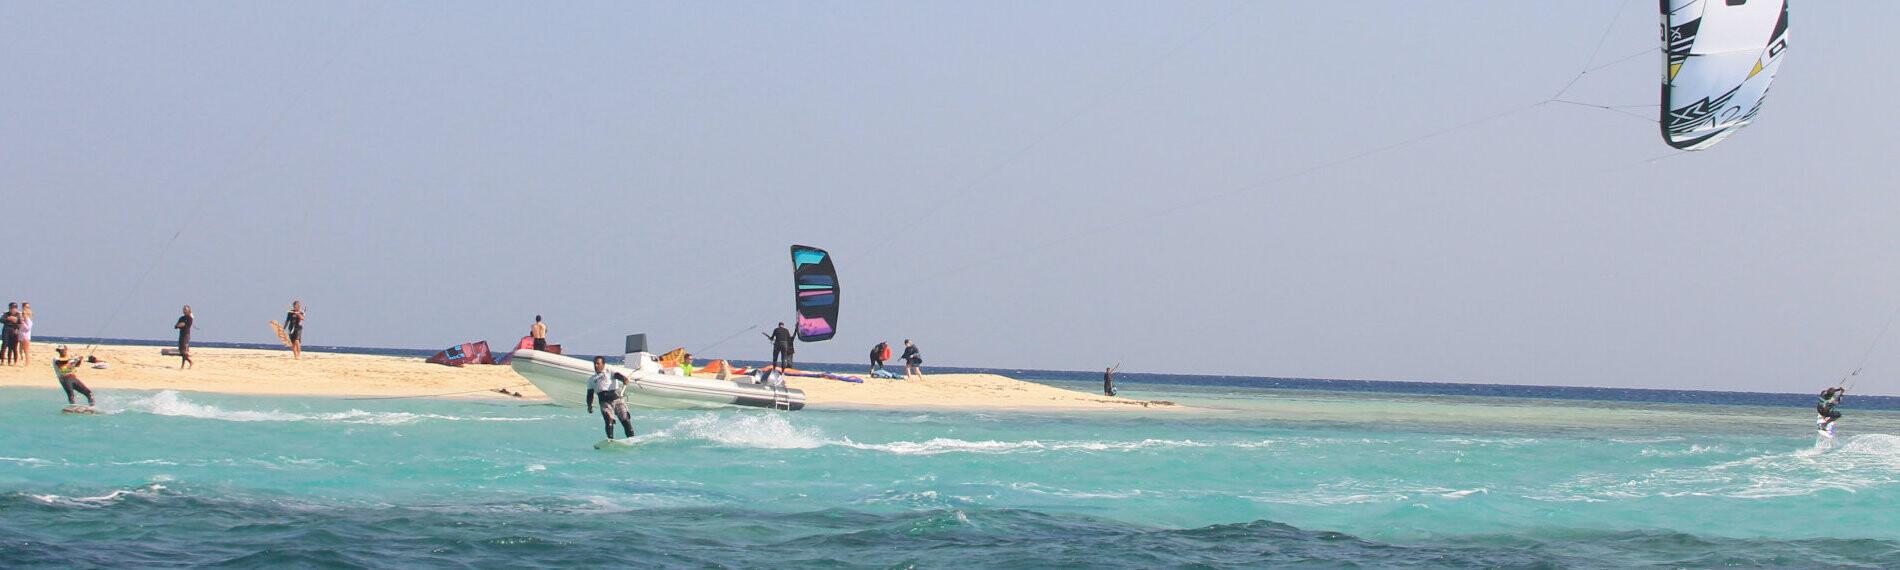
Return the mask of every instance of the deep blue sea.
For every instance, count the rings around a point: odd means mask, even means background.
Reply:
[[[1119,377],[1126,396],[1177,401],[1195,410],[1094,414],[823,410],[635,411],[640,445],[598,452],[599,420],[574,409],[512,402],[445,399],[369,400],[232,396],[171,391],[106,393],[98,417],[62,416],[54,389],[0,390],[0,567],[681,567],[969,568],[1310,566],[1519,567],[1900,567],[1900,420],[1900,403],[1891,398],[1850,397],[1838,439],[1817,446],[1810,396],[1127,374]],[[1084,389],[1099,389],[1099,374],[1004,370],[1011,376]],[[434,351],[381,351],[413,357]]]

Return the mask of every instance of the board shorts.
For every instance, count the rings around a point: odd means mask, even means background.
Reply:
[[[906,361],[908,366],[920,366],[924,360],[921,357],[913,357]]]
[[[535,338],[533,341],[533,349],[539,351],[545,351],[548,345],[546,338]]]

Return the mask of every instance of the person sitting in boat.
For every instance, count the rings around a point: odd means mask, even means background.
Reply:
[[[1817,413],[1820,417],[1818,421],[1820,430],[1831,432],[1833,423],[1842,416],[1835,408],[1841,401],[1845,391],[1845,387],[1837,386],[1826,389],[1820,394],[1816,409]]]
[[[77,376],[77,371],[83,362],[82,358],[76,356],[68,357],[68,347],[61,345],[56,348],[56,358],[53,363],[58,381],[68,400],[69,406],[76,405],[75,392],[84,395],[88,402],[87,407],[95,404],[93,393]]]
[[[585,403],[589,413],[593,413],[595,399],[599,400],[607,439],[613,439],[614,427],[616,420],[621,423],[625,436],[630,439],[634,436],[630,415],[625,403],[624,392],[627,385],[626,377],[618,373],[611,373],[606,370],[605,357],[597,355],[594,359],[594,374],[589,380]]]

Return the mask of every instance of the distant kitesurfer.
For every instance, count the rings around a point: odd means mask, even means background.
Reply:
[[[191,330],[195,321],[189,304],[182,307],[182,314],[173,327],[178,331],[178,337],[177,346],[181,360],[180,369],[182,370],[195,365],[189,354]]]
[[[546,351],[548,345],[547,340],[547,328],[541,315],[536,315],[534,324],[531,327],[530,337],[532,338],[532,349],[539,351]]]
[[[1113,378],[1118,366],[1105,369],[1103,389],[1105,396],[1116,396],[1117,392],[1113,384]]]
[[[772,344],[772,365],[783,369],[793,367],[794,337],[790,331],[785,327],[785,323],[780,322],[775,330],[768,336]]]
[[[625,403],[624,394],[626,387],[626,376],[606,371],[605,356],[596,356],[593,363],[595,374],[589,379],[586,397],[586,405],[589,413],[593,413],[595,399],[599,401],[607,438],[613,440],[613,430],[616,419],[621,423],[626,437],[630,439],[634,434],[629,413]]]
[[[300,359],[301,353],[301,340],[306,316],[300,300],[294,300],[286,315],[284,327],[289,346],[293,353],[293,359]]]
[[[873,373],[884,370],[884,362],[888,357],[889,347],[887,342],[881,341],[870,350],[870,372]]]
[[[67,398],[69,405],[76,405],[75,392],[84,395],[88,402],[88,407],[95,404],[93,393],[77,376],[77,371],[85,360],[77,356],[68,357],[68,348],[62,344],[56,348],[57,356],[53,363],[58,381]]]
[[[905,362],[906,366],[906,377],[921,379],[923,377],[920,366],[923,361],[918,347],[912,343],[911,339],[906,339],[904,343],[906,347],[901,357]]]
[[[1816,409],[1818,416],[1818,429],[1825,432],[1832,433],[1832,424],[1843,415],[1834,408],[1841,402],[1846,388],[1839,386],[1826,389],[1820,394]]]

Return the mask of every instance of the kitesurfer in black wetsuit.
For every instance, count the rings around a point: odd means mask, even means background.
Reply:
[[[1826,432],[1833,422],[1839,419],[1843,415],[1834,408],[1841,402],[1845,391],[1844,387],[1837,386],[1826,389],[1820,394],[1816,408],[1817,414],[1821,417],[1820,429]]]
[[[286,315],[284,325],[286,336],[293,354],[293,359],[300,359],[302,337],[306,315],[300,300],[294,300]]]
[[[594,359],[595,374],[590,378],[585,402],[589,413],[593,413],[595,400],[599,401],[607,439],[613,439],[613,430],[616,419],[621,423],[625,436],[630,439],[635,436],[625,401],[626,377],[616,373],[611,373],[605,370],[605,358],[597,355]]]
[[[772,343],[772,365],[782,368],[791,368],[794,350],[794,337],[781,321],[777,327],[768,337]]]
[[[1113,384],[1113,379],[1116,368],[1112,367],[1105,370],[1104,379],[1104,394],[1107,396],[1116,396],[1117,392]]]
[[[184,369],[195,364],[190,355],[190,334],[195,321],[190,305],[182,307],[182,315],[177,321],[174,328],[178,331],[178,337],[177,346],[181,360],[180,369]]]

